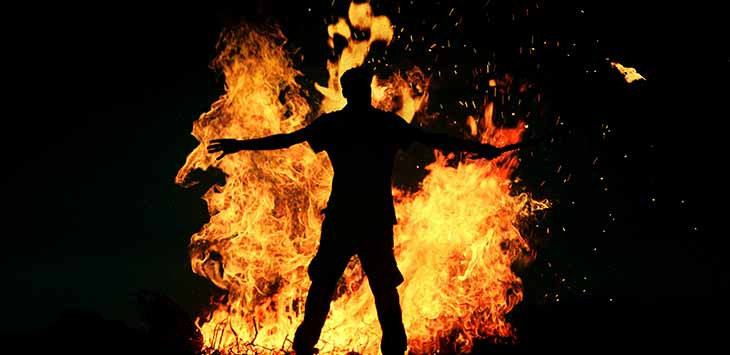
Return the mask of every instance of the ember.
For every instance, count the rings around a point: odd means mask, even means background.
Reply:
[[[635,68],[626,67],[619,63],[615,62],[610,62],[610,66],[618,70],[624,77],[627,83],[631,83],[637,80],[646,80],[641,74],[639,74]]]

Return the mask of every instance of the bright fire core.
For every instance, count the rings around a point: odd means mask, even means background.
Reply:
[[[305,143],[276,151],[241,152],[218,161],[205,150],[210,140],[218,138],[244,139],[294,131],[321,113],[340,109],[346,102],[339,89],[339,78],[344,71],[363,63],[373,41],[391,42],[395,30],[386,16],[373,16],[369,3],[349,5],[348,17],[328,27],[330,46],[337,35],[349,41],[337,60],[328,62],[329,79],[327,87],[315,85],[322,98],[314,109],[312,97],[294,79],[302,74],[294,66],[283,46],[286,37],[276,29],[261,29],[246,25],[221,37],[219,53],[213,65],[225,75],[226,91],[194,124],[192,134],[201,144],[191,152],[176,178],[177,184],[189,184],[192,170],[216,168],[226,173],[226,185],[211,187],[204,195],[211,219],[190,240],[192,270],[228,292],[226,298],[217,302],[215,310],[198,321],[207,349],[232,354],[289,351],[293,334],[303,315],[304,300],[310,283],[306,273],[307,266],[317,249],[322,215],[330,191],[332,170],[326,153],[315,154]],[[517,227],[523,219],[548,206],[548,201],[535,201],[527,193],[511,194],[513,173],[520,160],[511,152],[491,161],[465,158],[458,162],[437,152],[416,192],[394,190],[398,220],[395,230],[396,257],[406,281],[399,288],[410,353],[419,354],[442,352],[469,353],[475,340],[489,338],[514,339],[514,330],[505,317],[522,298],[522,283],[510,268],[515,263],[535,255]],[[381,333],[370,291],[355,257],[344,273],[318,346],[321,353],[345,353],[378,354]],[[429,78],[416,67],[385,78],[373,77],[373,105],[397,113],[409,122],[427,107]],[[485,98],[481,116],[460,118],[471,131],[471,138],[499,146],[520,141],[525,125],[501,129],[493,124],[494,105]],[[370,32],[367,40],[351,37],[352,29]]]

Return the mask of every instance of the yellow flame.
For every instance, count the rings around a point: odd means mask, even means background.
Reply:
[[[222,37],[214,67],[225,74],[226,92],[194,124],[192,133],[200,143],[190,154],[176,177],[177,184],[190,184],[193,170],[216,168],[227,174],[225,186],[214,186],[202,196],[207,203],[211,220],[191,237],[190,254],[193,271],[229,292],[215,310],[198,321],[207,349],[232,354],[266,351],[279,352],[290,348],[292,336],[302,317],[304,299],[309,286],[306,268],[317,248],[323,209],[331,187],[332,169],[326,154],[315,155],[304,143],[276,151],[241,152],[218,161],[204,150],[211,139],[226,137],[245,139],[292,131],[304,126],[312,110],[295,79],[299,75],[283,48],[285,38],[279,30],[245,26]],[[399,288],[410,351],[417,354],[444,351],[469,352],[475,339],[490,337],[514,337],[513,329],[504,317],[522,298],[521,280],[509,269],[513,263],[532,253],[516,227],[523,218],[549,205],[546,201],[533,201],[527,194],[511,195],[511,176],[519,161],[512,152],[491,161],[464,159],[455,167],[447,163],[453,158],[437,154],[417,192],[410,194],[394,188],[399,222],[395,229],[396,256],[406,281]],[[333,302],[332,309],[317,347],[324,353],[344,350],[377,355],[381,332],[368,286],[355,257],[343,275],[341,292]],[[392,40],[392,27],[386,16],[373,16],[369,3],[350,5],[349,21],[356,30],[370,29],[370,39],[353,40],[350,27],[343,18],[329,27],[330,42],[337,33],[349,40],[339,60],[327,62],[330,75],[327,87],[315,86],[324,96],[319,110],[326,113],[344,105],[338,79],[345,70],[362,63],[373,40]],[[429,78],[416,67],[388,78],[373,78],[373,103],[379,108],[394,111],[409,121],[426,106]],[[494,105],[485,100],[482,117],[470,117],[472,132],[481,141],[500,145],[518,142],[525,126],[508,129],[496,127],[493,122]]]
[[[623,75],[627,83],[631,83],[637,80],[646,80],[642,75],[638,73],[636,69],[631,67],[626,67],[619,63],[615,62],[610,62],[611,66],[619,71]]]
[[[347,41],[347,45],[343,50],[338,59],[328,61],[327,66],[329,74],[329,79],[327,88],[315,83],[316,89],[326,97],[321,106],[322,112],[329,112],[341,109],[347,103],[341,91],[339,80],[343,73],[349,69],[363,64],[372,44],[377,41],[383,41],[389,45],[394,35],[394,31],[390,21],[386,16],[373,16],[371,6],[369,2],[359,4],[351,3],[348,12],[348,18],[353,27],[357,30],[369,32],[369,36],[359,39],[354,37],[347,19],[341,18],[334,24],[329,25],[327,29],[329,37],[328,42],[329,46],[334,49],[336,35]]]

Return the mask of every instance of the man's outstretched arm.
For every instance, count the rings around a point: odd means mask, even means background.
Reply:
[[[217,161],[221,159],[225,156],[243,150],[273,150],[286,148],[298,143],[304,142],[306,138],[303,130],[299,130],[291,133],[277,134],[260,138],[242,140],[232,139],[213,139],[207,147],[208,153],[214,153],[221,152],[222,154],[217,157]]]
[[[485,144],[475,141],[462,139],[450,136],[446,134],[429,132],[419,129],[415,129],[415,140],[439,150],[455,152],[470,152],[475,153],[485,158],[490,159],[495,158],[504,152],[503,150],[494,146],[489,144]]]

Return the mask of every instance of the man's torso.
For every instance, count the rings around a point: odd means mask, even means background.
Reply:
[[[364,110],[350,110],[346,108],[320,117],[310,125],[308,139],[310,145],[316,151],[326,150],[334,170],[332,189],[326,211],[327,216],[340,219],[357,220],[373,223],[396,224],[391,188],[393,163],[398,150],[404,147],[412,141],[411,127],[401,118],[393,114],[374,109]]]

